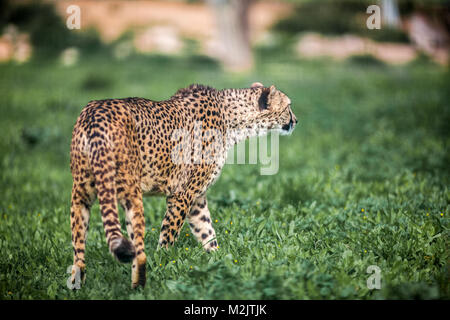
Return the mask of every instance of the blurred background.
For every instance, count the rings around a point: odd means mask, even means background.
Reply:
[[[47,54],[60,55],[66,65],[75,63],[79,55],[103,46],[109,49],[115,58],[123,59],[132,54],[143,54],[160,53],[169,55],[194,54],[203,55],[219,61],[229,70],[240,71],[251,68],[254,64],[253,48],[268,49],[282,48],[294,57],[308,57],[327,56],[338,59],[344,59],[357,55],[369,55],[389,63],[406,63],[412,61],[420,54],[425,54],[434,61],[444,65],[448,63],[449,31],[449,10],[447,1],[399,0],[360,1],[343,0],[335,2],[327,1],[287,0],[281,1],[241,0],[131,1],[50,1],[19,0],[15,1],[2,1],[1,16],[0,61],[11,61],[24,62],[43,51]],[[370,15],[365,11],[372,4],[379,5],[381,26],[377,29],[368,29],[366,22]],[[66,22],[72,21],[70,5],[79,7],[79,25],[74,31],[66,27]]]
[[[4,299],[68,298],[231,299],[376,299],[449,298],[449,148],[450,98],[448,65],[450,20],[449,1],[428,0],[312,1],[305,0],[107,1],[50,1],[0,1],[0,297]],[[175,247],[167,252],[153,252],[165,206],[164,198],[145,198],[149,280],[146,290],[136,292],[129,289],[129,267],[110,261],[97,204],[93,209],[87,250],[88,286],[79,292],[70,292],[65,286],[67,266],[71,264],[69,213],[71,182],[69,159],[71,132],[80,111],[90,100],[136,96],[157,100],[167,99],[179,89],[196,82],[220,89],[248,87],[255,81],[275,86],[289,96],[299,123],[291,137],[280,137],[280,161],[277,175],[261,177],[259,165],[226,165],[218,182],[208,191],[209,202],[221,250],[214,256],[206,256],[186,228]],[[366,285],[368,265],[382,268],[382,290],[369,290]],[[380,7],[380,29],[368,29],[367,22],[374,13],[366,13],[370,4]]]

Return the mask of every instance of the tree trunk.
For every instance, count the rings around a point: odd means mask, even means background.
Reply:
[[[250,69],[253,64],[253,59],[251,50],[248,18],[249,8],[252,0],[207,0],[214,10],[217,26],[219,39],[221,46],[219,57],[226,69],[233,71],[242,71]]]
[[[401,21],[398,6],[397,0],[383,0],[382,3],[382,13],[383,23],[387,26],[391,28],[400,28],[401,26]]]

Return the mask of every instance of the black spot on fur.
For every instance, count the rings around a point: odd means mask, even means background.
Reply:
[[[262,110],[266,110],[268,107],[268,96],[270,92],[270,89],[268,88],[264,88],[261,94],[261,95],[258,100],[259,108],[262,112]]]

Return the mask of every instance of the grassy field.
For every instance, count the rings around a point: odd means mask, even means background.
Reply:
[[[291,59],[286,55],[260,51],[254,73],[242,75],[224,74],[214,62],[201,57],[133,56],[123,62],[97,54],[82,56],[79,65],[64,68],[56,61],[36,60],[25,65],[0,64],[0,253],[0,299],[372,299],[449,298],[449,151],[449,73],[443,69],[425,61],[419,61],[403,67],[390,67],[362,58],[340,63],[321,60],[310,62]],[[205,253],[185,225],[177,244],[168,250],[155,251],[165,205],[164,198],[145,198],[146,221],[147,285],[145,289],[132,290],[130,266],[116,263],[108,252],[97,204],[93,208],[87,246],[87,282],[81,290],[71,291],[66,287],[67,269],[72,263],[69,217],[71,178],[69,167],[69,148],[72,128],[81,109],[89,100],[112,97],[140,96],[155,99],[163,99],[191,83],[204,83],[218,88],[247,87],[254,81],[275,85],[291,97],[293,110],[300,122],[293,135],[280,138],[280,165],[277,175],[260,176],[259,165],[226,165],[218,182],[209,191],[209,201],[220,250],[211,254]],[[381,269],[381,290],[369,290],[366,284],[370,264]]]

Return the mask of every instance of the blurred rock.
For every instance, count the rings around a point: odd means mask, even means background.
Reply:
[[[4,36],[0,37],[0,62],[5,62],[11,60],[13,56],[14,52],[14,47],[10,40]]]
[[[416,46],[418,48],[434,58],[434,60],[442,64],[447,64],[449,59],[450,42],[448,34],[444,27],[424,14],[417,12],[412,15],[406,22],[405,25],[410,38]]]
[[[4,34],[0,38],[0,62],[15,61],[19,63],[23,63],[29,60],[32,54],[32,47],[29,40],[29,35],[25,33],[20,33],[17,28],[13,25],[8,25],[5,29]]]
[[[351,35],[347,35],[335,37],[326,37],[316,33],[308,33],[301,37],[296,46],[296,50],[299,55],[303,57],[321,57],[326,56],[334,58],[338,60],[342,60],[354,55],[371,55],[385,62],[395,64],[400,64],[410,62],[417,56],[417,52],[413,46],[405,44],[389,43],[379,43],[366,38]]]
[[[301,56],[308,57],[330,56],[337,59],[344,59],[351,55],[360,55],[365,53],[367,42],[368,41],[360,37],[349,35],[337,37],[326,37],[316,33],[307,33],[303,36],[302,36],[296,46],[296,50]]]
[[[62,51],[61,56],[61,63],[65,66],[72,66],[76,64],[78,62],[79,58],[79,52],[78,48],[72,47],[70,48],[68,48]]]
[[[28,34],[19,34],[19,36],[16,43],[14,55],[13,59],[19,63],[23,63],[29,60],[32,54],[32,47],[29,41],[29,37]]]
[[[183,43],[177,31],[174,27],[168,26],[155,26],[146,29],[145,31],[136,34],[133,41],[137,51],[145,53],[155,51],[168,54],[173,54],[179,52],[183,47]]]
[[[405,44],[389,43],[383,43],[371,42],[367,48],[367,53],[371,54],[380,60],[388,63],[395,64],[401,64],[410,62],[417,57],[417,52],[413,46]]]
[[[115,58],[121,60],[127,58],[132,53],[134,49],[132,41],[121,41],[123,42],[119,42],[114,48],[113,53]]]

